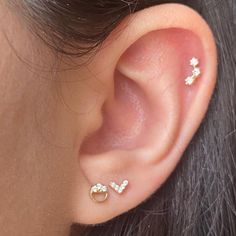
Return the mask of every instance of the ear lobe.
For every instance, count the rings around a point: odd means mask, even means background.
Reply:
[[[171,27],[164,27],[165,23],[159,28],[147,32],[145,27],[144,34],[130,44],[125,45],[126,49],[118,58],[114,48],[109,46],[95,59],[102,63],[116,60],[114,66],[110,66],[103,75],[106,79],[107,87],[110,88],[101,109],[103,118],[102,126],[95,132],[85,138],[80,150],[79,159],[81,169],[89,184],[91,185],[98,182],[108,185],[112,180],[119,184],[125,179],[129,180],[129,185],[122,196],[111,190],[108,200],[102,205],[92,205],[85,214],[80,215],[80,222],[91,223],[99,223],[112,218],[136,206],[152,194],[168,177],[174,169],[184,151],[199,125],[206,111],[213,89],[215,82],[216,65],[215,46],[208,28],[204,21],[189,9],[175,6],[177,16],[183,14],[187,20],[198,19],[198,23],[202,33],[206,32],[202,40],[198,32],[191,28],[191,24],[180,18],[179,22],[173,20]],[[198,58],[200,63],[201,75],[192,86],[187,86],[184,79],[193,72],[189,60],[194,57]],[[163,16],[166,16],[166,11],[174,5],[165,5],[165,10],[161,6]],[[124,42],[123,38],[116,41],[118,48]],[[144,13],[143,19],[149,20],[148,16]],[[94,69],[99,68],[95,61]],[[189,25],[189,29],[180,26]],[[156,14],[150,10],[154,18]],[[140,31],[136,34],[140,36]],[[107,60],[104,59],[106,54]]]

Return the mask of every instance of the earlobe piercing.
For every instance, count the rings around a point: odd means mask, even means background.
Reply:
[[[107,186],[104,185],[100,183],[97,183],[97,184],[91,187],[90,192],[90,197],[94,202],[98,203],[102,203],[106,201],[108,197],[108,191]]]
[[[129,183],[128,180],[124,180],[120,186],[114,182],[112,182],[109,184],[111,188],[117,192],[117,193],[122,194],[124,190],[125,190]]]
[[[90,190],[90,197],[94,202],[98,203],[102,203],[106,201],[108,197],[108,190],[107,186],[104,185],[100,183],[96,183],[98,184],[93,185]],[[129,181],[128,180],[124,180],[121,185],[119,185],[114,182],[110,182],[109,186],[115,191],[120,194],[122,194],[124,190],[125,190],[129,183]]]
[[[197,58],[193,57],[190,61],[190,65],[193,67],[192,74],[192,75],[187,77],[185,80],[185,84],[188,85],[192,85],[199,76],[200,76],[201,72],[200,68],[198,67],[199,63],[199,60]]]

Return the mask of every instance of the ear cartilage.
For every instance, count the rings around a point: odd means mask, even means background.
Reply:
[[[192,74],[192,75],[187,77],[185,80],[185,84],[190,86],[191,85],[194,83],[197,78],[201,75],[201,71],[199,67],[199,60],[197,58],[193,57],[190,61],[190,65],[193,67]]]
[[[128,180],[124,180],[121,185],[119,185],[114,182],[110,182],[110,184],[109,184],[111,188],[117,192],[118,194],[122,194],[124,190],[125,190],[129,183],[129,182]]]
[[[108,190],[107,186],[104,185],[100,183],[99,183],[95,184],[95,185],[91,187],[90,192],[90,197],[94,202],[98,203],[102,203],[106,201],[108,197]],[[98,195],[102,195],[101,198],[99,197],[98,196]]]

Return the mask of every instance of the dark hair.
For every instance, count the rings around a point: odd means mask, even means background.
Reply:
[[[167,182],[147,201],[136,208],[102,225],[85,227],[83,235],[108,236],[162,236],[175,235],[179,236],[226,235],[236,236],[236,108],[236,47],[235,43],[236,37],[236,4],[234,0],[187,0],[172,1],[150,0],[56,0],[39,0],[35,1],[25,0],[18,3],[25,17],[30,19],[32,29],[54,50],[63,54],[75,56],[83,56],[98,48],[116,26],[128,15],[147,7],[163,3],[172,2],[182,3],[194,8],[207,20],[214,32],[219,52],[219,70],[217,87],[207,115],[202,125],[184,155],[177,168]],[[71,236],[77,236],[76,224],[72,226]],[[17,4],[16,0],[12,0],[11,3]]]

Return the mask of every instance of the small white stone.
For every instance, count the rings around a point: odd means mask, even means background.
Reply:
[[[115,190],[118,191],[119,190],[119,186],[115,186]]]
[[[199,64],[199,60],[197,58],[193,57],[190,61],[190,65],[194,66],[194,67],[198,65]]]
[[[118,193],[122,193],[123,191],[123,189],[119,188]]]
[[[194,77],[187,77],[185,81],[185,84],[188,85],[192,85],[194,81]]]
[[[95,187],[93,188],[92,189],[93,192],[97,192],[99,190]]]
[[[129,180],[124,180],[123,183],[124,186],[127,186],[129,182],[127,181]]]
[[[124,190],[126,187],[127,186],[122,185],[121,184],[120,189]]]
[[[192,72],[195,77],[196,75],[196,77],[200,75],[201,71],[200,73],[200,68],[194,68]]]
[[[97,186],[97,188],[101,188],[102,186],[103,185],[99,183],[95,186]]]

